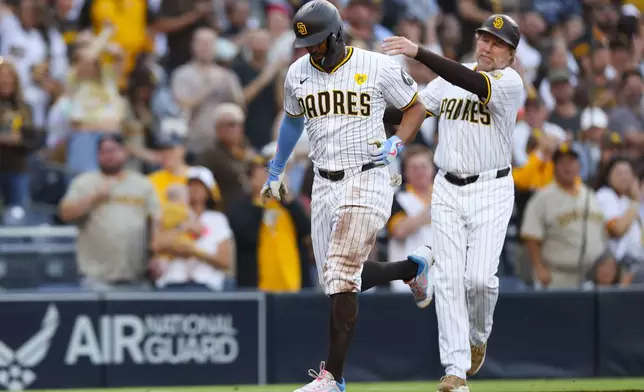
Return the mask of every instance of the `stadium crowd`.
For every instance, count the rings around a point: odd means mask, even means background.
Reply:
[[[283,82],[288,65],[307,51],[292,49],[291,15],[306,1],[266,0],[0,0],[0,197],[2,201],[4,234],[16,226],[73,225],[78,228],[75,253],[80,287],[92,290],[213,290],[256,289],[273,292],[294,292],[318,285],[310,245],[309,207],[313,176],[304,134],[287,169],[288,198],[261,205],[258,194],[267,176],[266,164],[272,157],[282,110]],[[447,57],[465,62],[472,59],[474,31],[491,13],[508,13],[519,23],[522,33],[515,66],[524,80],[527,95],[514,132],[513,171],[516,187],[516,206],[499,269],[502,288],[580,288],[644,283],[644,180],[644,73],[642,23],[643,0],[334,0],[345,20],[349,45],[378,51],[385,36],[401,35]],[[439,141],[435,118],[428,118],[401,161],[390,170],[402,172],[404,182],[395,197],[391,219],[379,238],[371,259],[384,262],[402,259],[420,244],[431,243],[432,148]],[[436,76],[417,61],[400,58],[421,89]],[[409,288],[399,281],[389,289],[403,291]]]

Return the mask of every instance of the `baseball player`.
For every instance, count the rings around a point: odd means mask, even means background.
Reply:
[[[315,0],[304,5],[294,16],[295,48],[307,48],[308,55],[302,56],[289,67],[284,85],[284,109],[286,113],[280,127],[276,155],[269,166],[269,177],[262,191],[262,198],[274,197],[279,200],[287,191],[282,181],[285,163],[306,126],[315,173],[311,207],[313,248],[320,280],[326,295],[330,297],[330,345],[327,361],[321,363],[320,372],[308,372],[316,378],[296,392],[345,392],[344,363],[358,313],[357,293],[381,283],[399,279],[408,280],[418,306],[423,307],[429,304],[428,265],[421,257],[414,257],[386,268],[379,268],[382,263],[364,262],[374,245],[377,233],[387,222],[392,207],[393,191],[387,166],[400,154],[405,143],[412,140],[425,117],[426,109],[417,98],[417,85],[395,60],[383,55],[344,45],[343,22],[337,9],[327,1]],[[404,113],[401,126],[396,135],[386,139],[382,118],[387,105],[396,107]]]
[[[511,173],[512,135],[518,111],[524,100],[524,86],[520,76],[512,67],[520,37],[518,25],[507,15],[493,15],[477,30],[476,63],[460,64],[424,49],[402,37],[386,38],[383,48],[388,55],[403,54],[419,61],[439,75],[420,94],[430,114],[439,117],[439,141],[435,155],[435,163],[439,169],[434,185],[431,211],[433,228],[433,248],[435,260],[432,273],[438,318],[440,358],[446,372],[438,388],[440,392],[469,392],[465,376],[476,375],[485,360],[486,345],[492,328],[494,310],[498,295],[498,279],[495,275],[514,202],[514,187]]]

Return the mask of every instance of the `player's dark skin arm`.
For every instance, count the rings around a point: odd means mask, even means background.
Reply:
[[[403,142],[405,145],[414,140],[415,137],[426,116],[426,109],[421,99],[417,96],[415,103],[403,112],[399,128],[396,134]]]
[[[395,108],[390,107],[385,109],[385,112],[383,116],[383,123],[390,125],[400,125],[402,121],[404,112],[400,110]],[[426,112],[425,117],[426,118],[431,116],[431,112]]]
[[[432,70],[440,77],[450,83],[473,93],[482,98],[487,98],[489,82],[486,76],[479,72],[472,70],[457,62],[439,55],[429,50],[418,47],[418,52],[414,58]]]

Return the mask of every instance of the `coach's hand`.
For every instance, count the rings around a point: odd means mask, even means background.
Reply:
[[[403,149],[403,141],[397,136],[393,136],[386,140],[380,139],[372,139],[368,141],[368,144],[376,146],[376,149],[370,152],[370,157],[373,163],[379,166],[384,166],[393,162]]]
[[[284,172],[279,175],[271,174],[270,166],[268,178],[262,189],[260,194],[262,203],[266,203],[270,198],[274,198],[279,201],[289,193],[286,187],[283,182]]]
[[[414,43],[405,37],[393,36],[384,39],[382,47],[384,51],[387,55],[398,55],[402,54],[408,57],[413,58],[418,54],[418,45]]]

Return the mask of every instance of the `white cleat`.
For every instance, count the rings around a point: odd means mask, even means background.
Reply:
[[[425,308],[431,304],[433,297],[434,288],[430,281],[430,271],[434,261],[434,255],[430,246],[421,246],[415,250],[412,254],[408,256],[408,260],[415,262],[418,266],[417,276],[410,281],[406,282],[409,285],[414,297],[416,304],[419,308]]]
[[[315,379],[308,384],[294,391],[295,392],[346,392],[346,384],[343,378],[342,383],[337,383],[332,374],[325,370],[325,362],[321,362],[319,373],[310,368],[308,374]]]

